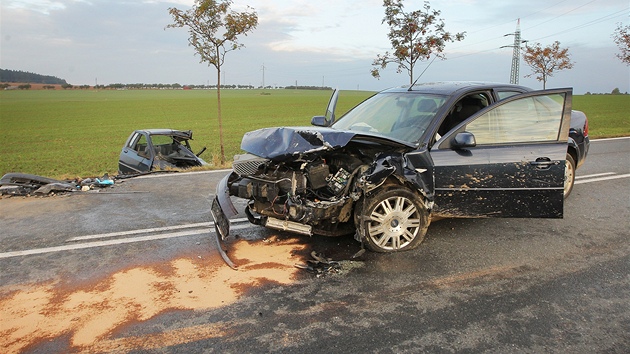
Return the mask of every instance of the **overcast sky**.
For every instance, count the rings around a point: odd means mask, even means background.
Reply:
[[[168,13],[169,6],[185,10],[192,6],[192,0],[1,0],[1,30],[0,67],[59,77],[72,84],[151,83],[216,84],[216,70],[199,61],[187,41],[188,35],[186,29],[164,29],[173,20]],[[575,65],[573,69],[559,72],[548,80],[548,87],[572,86],[577,94],[591,92],[630,91],[630,68],[614,56],[619,52],[611,36],[618,23],[630,24],[630,4],[628,0],[515,0],[490,1],[472,0],[432,0],[431,7],[440,11],[448,32],[468,32],[465,41],[446,44],[446,60],[435,60],[420,81],[455,80],[473,80],[509,82],[513,49],[500,47],[513,45],[513,37],[503,35],[516,32],[517,19],[521,19],[522,38],[545,46],[557,41],[568,48]],[[346,89],[377,90],[409,83],[406,74],[397,74],[394,66],[388,67],[379,81],[370,75],[371,64],[377,54],[390,50],[386,26],[381,24],[384,13],[381,0],[235,0],[233,8],[238,10],[249,4],[259,15],[259,24],[252,34],[240,38],[245,48],[228,54],[224,71],[225,83],[261,85],[264,77],[265,85],[322,85]],[[542,88],[542,83],[524,76],[532,72],[521,60],[520,83],[533,88]],[[420,9],[424,2],[419,0],[406,0],[406,11]],[[426,69],[427,62],[417,64],[417,74]]]

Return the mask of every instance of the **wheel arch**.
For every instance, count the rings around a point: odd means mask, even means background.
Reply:
[[[427,197],[424,192],[415,185],[409,181],[403,178],[394,175],[388,177],[382,185],[375,189],[370,191],[360,198],[370,197],[370,196],[383,190],[384,189],[389,190],[395,188],[403,187],[407,189],[417,195],[423,202],[426,207],[427,201]],[[429,212],[431,208],[427,208]]]
[[[569,138],[568,142],[567,153],[572,156],[572,157],[576,163],[576,166],[579,160],[578,151],[578,147],[575,141],[571,138]]]

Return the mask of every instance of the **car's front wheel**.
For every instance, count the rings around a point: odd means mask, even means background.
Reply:
[[[576,164],[574,159],[570,154],[566,154],[566,161],[564,181],[564,198],[566,199],[570,194],[573,188],[575,177]]]
[[[377,252],[394,252],[412,249],[418,246],[424,239],[429,223],[428,212],[418,195],[403,187],[394,186],[383,189],[365,200],[365,204],[360,213],[359,220],[363,223],[360,229],[368,249]]]

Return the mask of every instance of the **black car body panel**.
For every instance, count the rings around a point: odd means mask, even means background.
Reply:
[[[168,129],[146,129],[144,130],[137,130],[131,133],[121,151],[119,158],[119,174],[124,174],[128,175],[146,173],[157,170],[172,169],[183,169],[207,164],[199,156],[205,149],[195,155],[192,151],[188,140],[192,140],[192,130],[183,131]]]
[[[588,148],[588,137],[580,137],[582,129],[587,131],[586,118],[581,112],[571,111],[572,89],[535,91],[515,85],[472,83],[437,83],[387,90],[372,96],[337,120],[334,113],[337,91],[333,94],[325,115],[313,117],[314,127],[288,127],[263,129],[245,134],[241,146],[248,154],[236,156],[232,171],[218,186],[212,212],[220,235],[224,238],[230,234],[228,218],[236,214],[229,195],[249,200],[246,213],[252,222],[271,228],[310,235],[317,234],[332,236],[353,233],[371,249],[382,252],[413,248],[420,242],[428,223],[421,226],[424,214],[436,217],[562,217],[566,157],[574,139],[579,158],[582,162]],[[570,129],[573,122],[583,116],[581,131]]]
[[[448,133],[431,152],[435,169],[436,215],[453,217],[462,216],[532,217],[562,217],[564,195],[557,192],[564,187],[564,173],[569,127],[572,113],[570,109],[572,100],[571,92],[567,89],[532,91],[513,96],[485,108],[469,117]],[[505,107],[517,106],[518,110],[513,111],[517,118],[523,108],[521,101],[534,100],[538,97],[559,97],[564,94],[563,110],[555,112],[553,116],[561,120],[546,124],[542,117],[538,123],[511,126],[513,133],[520,132],[521,141],[509,143],[502,141],[479,144],[464,149],[454,148],[454,139],[463,132],[478,131],[480,127],[473,127],[473,123],[481,121],[485,117],[491,117],[493,112]],[[537,130],[550,136],[545,141],[529,140],[533,138]],[[540,102],[527,102],[528,106]],[[497,139],[512,138],[502,136]]]
[[[571,123],[569,133],[569,138],[568,142],[569,146],[568,152],[572,155],[576,163],[576,167],[580,167],[584,162],[588,153],[590,142],[588,134],[588,121],[586,115],[580,111],[572,111],[571,118]]]

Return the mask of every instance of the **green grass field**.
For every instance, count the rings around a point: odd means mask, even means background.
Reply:
[[[205,146],[209,149],[201,156],[207,161],[216,165],[220,160],[216,91],[210,90],[185,90],[71,91],[42,91],[0,91],[2,134],[5,142],[0,149],[0,175],[9,172],[30,173],[55,178],[68,179],[78,177],[99,176],[106,172],[116,175],[118,166],[118,155],[129,134],[135,129],[158,128],[168,128],[193,131],[194,139],[191,144],[195,153]],[[309,125],[313,115],[323,115],[332,91],[294,90],[268,90],[264,92],[257,90],[222,90],[222,102],[225,154],[228,160],[241,151],[240,142],[244,133],[258,128],[282,125]],[[338,104],[338,112],[345,111],[373,93],[360,91],[345,91]]]
[[[630,95],[580,95],[573,98],[573,109],[583,111],[587,116],[589,120],[589,135],[591,139],[596,138],[630,136]]]
[[[191,129],[194,133],[193,150],[198,151],[205,145],[208,149],[201,157],[218,167],[219,155],[218,127],[216,103],[216,91],[196,90],[191,91],[177,90],[81,91],[0,91],[0,122],[4,142],[0,150],[0,175],[9,172],[22,172],[62,179],[97,176],[107,173],[116,174],[120,150],[129,134],[136,129],[154,128]],[[312,116],[323,114],[332,91],[288,90],[247,90],[222,90],[222,106],[226,159],[231,160],[234,154],[240,153],[240,141],[245,132],[264,127],[277,126],[308,126]],[[574,108],[585,112],[589,118],[591,138],[630,135],[628,112],[630,96],[574,96]],[[365,91],[342,91],[336,112],[343,113],[373,93]]]

